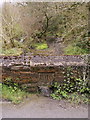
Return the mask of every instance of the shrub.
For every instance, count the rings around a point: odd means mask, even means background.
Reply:
[[[78,46],[72,45],[68,45],[65,49],[65,54],[70,55],[79,55],[88,54],[89,52],[89,51],[85,49]]]
[[[88,86],[88,82],[83,80],[84,79],[73,77],[73,73],[70,68],[69,70],[68,68],[67,73],[64,73],[65,77],[63,84],[60,84],[56,82],[51,86],[54,88],[54,92],[51,94],[51,98],[52,97],[55,99],[59,99],[63,98],[67,99],[76,100],[75,96],[77,96],[77,99],[80,99],[80,97],[83,98],[83,95],[85,99],[82,100],[86,102],[88,98],[88,96],[90,93],[90,88]],[[80,100],[78,100],[76,101],[80,102]]]

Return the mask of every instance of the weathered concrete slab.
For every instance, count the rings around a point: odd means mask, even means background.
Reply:
[[[67,56],[47,56],[49,57],[45,56],[41,57],[43,56],[36,56],[31,58],[30,62],[30,66],[81,66],[85,65],[85,63],[82,57],[83,56],[69,56],[65,55]]]
[[[18,69],[19,66],[21,67],[21,65],[26,66],[39,66],[37,65],[42,66],[66,66],[64,65],[71,66],[81,66],[85,65],[85,62],[82,56],[78,55],[72,56],[72,55],[56,56],[42,56],[38,55],[34,56],[26,56],[22,55],[20,56],[0,56],[0,66],[5,66],[9,67],[14,65],[18,65],[18,67],[14,68],[17,69]]]

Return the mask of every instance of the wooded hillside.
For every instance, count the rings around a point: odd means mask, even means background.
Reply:
[[[1,54],[10,55],[18,55],[24,52],[34,52],[36,55],[37,53],[44,54],[42,53],[54,55],[55,54],[60,55],[64,54],[68,55],[85,54],[89,54],[90,48],[90,40],[88,36],[88,25],[89,7],[87,3],[73,2],[62,2],[58,3],[54,2],[55,3],[49,2],[28,2],[24,3],[16,3],[14,4],[10,3],[6,3],[3,5],[2,14],[2,30],[3,34],[1,35],[2,37],[2,44],[3,42]]]

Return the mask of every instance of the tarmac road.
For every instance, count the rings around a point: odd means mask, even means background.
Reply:
[[[22,103],[18,105],[15,105],[11,103],[7,103],[7,102],[2,103],[2,117],[5,118],[88,118],[88,106],[86,105],[82,105],[76,106],[72,105],[69,103],[65,101],[60,101],[54,100],[50,98],[41,96],[33,95],[31,95],[33,96]]]

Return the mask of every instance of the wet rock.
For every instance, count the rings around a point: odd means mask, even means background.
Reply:
[[[49,97],[52,92],[48,86],[40,86],[39,85],[38,90],[43,96]]]

